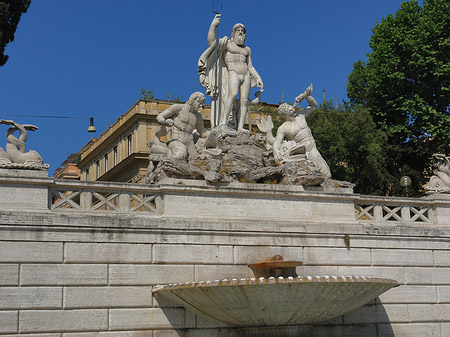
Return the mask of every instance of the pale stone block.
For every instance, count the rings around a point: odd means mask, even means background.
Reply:
[[[152,307],[152,287],[146,286],[148,287],[66,287],[64,290],[64,308],[90,308],[133,307]]]
[[[363,326],[354,325],[344,326],[314,326],[312,331],[314,337],[326,337],[337,336],[348,337],[352,336],[363,337],[374,337],[381,336],[386,337],[390,335],[377,335],[377,330],[375,325],[370,325],[366,324]]]
[[[439,286],[437,287],[438,297],[438,303],[450,303],[450,286]]]
[[[426,285],[433,284],[439,285],[440,284],[448,285],[450,282],[450,268],[410,268],[406,267],[405,270],[405,284],[422,284]]]
[[[18,332],[18,311],[0,311],[0,333],[9,333]]]
[[[449,335],[444,334],[440,335],[440,328],[439,324],[434,323],[430,323],[426,324],[420,323],[416,324],[412,323],[407,323],[403,324],[394,324],[378,325],[379,336],[384,336],[407,337],[436,337],[440,336],[444,337]]]
[[[409,237],[402,239],[390,240],[383,236],[370,237],[364,236],[356,236],[350,235],[350,248],[365,247],[370,247],[374,249],[378,248],[391,249],[395,249],[399,250],[406,249],[420,250],[443,249],[448,248],[448,244],[444,240],[440,241],[433,240],[433,241],[425,237]]]
[[[25,264],[21,266],[21,285],[103,285],[107,285],[107,265],[101,265],[51,264],[37,264],[29,265]]]
[[[206,245],[168,245],[156,244],[154,247],[154,263],[187,263],[210,264],[233,264],[233,248],[230,246]]]
[[[98,330],[107,330],[108,326],[108,310],[104,309],[90,309],[88,310],[30,310],[22,311],[20,315],[19,322],[22,332],[64,332],[75,331]]]
[[[372,277],[381,278],[385,278],[395,280],[401,284],[404,283],[404,267],[366,267],[354,266],[356,267],[350,266],[338,266],[338,276],[346,276],[350,275]]]
[[[297,261],[302,261],[302,247],[276,247],[254,246],[234,246],[234,264],[244,264],[262,262],[269,258],[273,257],[275,255],[282,255],[284,260]]]
[[[17,264],[0,264],[0,284],[1,286],[12,285],[18,285],[19,279],[19,265]]]
[[[62,289],[54,287],[0,287],[0,309],[44,309],[61,308],[62,304]]]
[[[372,249],[373,264],[377,266],[389,265],[394,266],[433,266],[433,254],[431,250],[406,250],[384,249]]]
[[[357,249],[335,248],[304,247],[303,262],[308,265],[371,265],[370,253],[370,249]]]
[[[0,262],[12,262],[16,263],[23,262],[62,262],[63,258],[63,243],[37,242],[29,242],[7,241],[0,241]]]
[[[450,251],[446,250],[447,251],[441,250],[435,250],[434,253],[434,264],[435,266],[446,267],[450,267]]]
[[[450,316],[450,304],[409,304],[408,307],[410,315],[411,322],[444,322],[449,320]]]
[[[0,201],[0,205],[2,209],[17,209],[21,208],[28,209],[37,209],[48,210],[48,188],[45,184],[45,180],[41,180],[44,184],[40,185],[28,184],[30,185],[22,184],[9,184],[2,182],[1,186]]]
[[[170,308],[165,309],[155,308],[147,308],[145,309],[110,309],[109,324],[110,329],[115,330],[144,329],[168,329],[187,328],[195,326],[195,315],[186,313],[184,308]]]
[[[385,305],[367,305],[352,312],[348,313],[343,316],[343,320],[344,324],[385,324],[398,322],[400,323],[409,322],[408,305],[404,304],[387,304]]]
[[[194,265],[109,265],[109,281],[110,285],[151,285],[175,283],[182,283],[194,281]]]
[[[72,263],[77,263],[81,262],[88,263],[151,263],[151,244],[133,244],[111,243],[66,243],[65,250],[65,262]]]
[[[90,332],[68,333],[64,333],[63,332],[62,337],[154,337],[154,336],[151,331],[146,330],[148,331],[124,331],[116,332],[118,331],[111,332],[107,331],[95,332]]]
[[[223,265],[219,266],[205,265],[195,265],[195,281],[209,281],[237,278],[235,279],[245,278],[249,278],[254,277],[253,273],[250,268],[246,265]]]
[[[441,323],[440,326],[441,324],[441,329],[442,335],[441,335],[442,337],[449,336],[450,336],[450,323]]]
[[[437,303],[437,295],[436,286],[429,286],[404,285],[389,289],[388,291],[379,296],[379,298],[383,304],[402,303]]]

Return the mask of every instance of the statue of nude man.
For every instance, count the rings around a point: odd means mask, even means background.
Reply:
[[[237,129],[239,131],[245,131],[244,124],[247,112],[247,103],[250,90],[252,86],[252,77],[256,81],[256,85],[262,91],[263,87],[263,83],[261,78],[256,70],[252,65],[251,50],[248,46],[245,46],[246,30],[244,24],[238,23],[233,28],[231,38],[226,40],[223,56],[228,73],[228,94],[224,102],[224,109],[221,113],[220,120],[220,125],[226,125],[236,99],[239,93],[240,107],[241,108]],[[209,29],[207,39],[210,46],[215,42],[215,28],[220,24],[220,14],[217,14],[213,20]]]
[[[285,121],[278,129],[275,137],[272,136],[272,132],[273,124],[270,116],[266,119],[262,118],[258,123],[258,127],[260,131],[266,134],[267,145],[272,147],[275,160],[281,162],[284,160],[290,160],[290,153],[301,152],[306,154],[307,159],[314,163],[325,177],[330,178],[331,175],[329,167],[317,149],[316,144],[309,127],[306,121],[306,117],[313,113],[317,109],[318,105],[314,98],[311,96],[313,88],[311,84],[303,93],[296,97],[294,106],[284,103],[279,106],[278,113]],[[305,99],[309,104],[309,106],[296,112],[294,107]]]
[[[155,137],[152,143],[149,143],[152,153],[166,154],[171,158],[187,160],[189,147],[193,146],[193,132],[195,128],[202,138],[206,138],[209,134],[205,129],[203,119],[199,109],[205,102],[205,96],[199,92],[194,92],[185,104],[174,104],[159,114],[156,118],[157,122],[161,125],[155,133]],[[172,139],[166,144],[161,141],[160,137],[165,136],[167,132],[166,126],[173,127]]]

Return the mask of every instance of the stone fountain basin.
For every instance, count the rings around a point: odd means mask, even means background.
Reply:
[[[234,327],[256,327],[302,325],[309,325],[334,318],[361,307],[389,289],[398,285],[397,281],[386,279],[351,276],[341,277],[332,276],[314,277],[308,276],[304,277],[300,277],[248,279],[198,282],[161,286],[154,289],[153,293],[158,296],[163,296],[207,318],[221,322]]]

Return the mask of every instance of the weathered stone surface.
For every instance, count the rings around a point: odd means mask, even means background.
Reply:
[[[0,286],[11,285],[18,285],[19,279],[19,265],[17,264],[0,264]]]
[[[58,287],[0,287],[0,309],[36,309],[40,308],[44,309],[61,308],[62,304],[62,289]]]
[[[118,308],[125,307],[150,307],[152,302],[152,288],[148,286],[144,287],[128,287],[120,286],[118,287],[111,286],[107,287],[66,287],[64,291],[64,308],[107,308],[114,307]]]
[[[0,262],[62,262],[63,256],[63,243],[47,242],[26,242],[4,241],[0,241]]]
[[[109,270],[109,281],[111,285],[150,285],[187,282],[193,281],[194,277],[194,265],[110,265]]]
[[[161,155],[156,154],[148,156],[150,161],[147,182],[156,183],[165,178],[192,179],[205,180],[211,183],[227,183],[231,181],[235,181],[267,183],[277,183],[289,185],[320,186],[324,181],[325,177],[313,162],[306,160],[305,158],[279,165],[275,161],[271,152],[266,151],[264,138],[261,134],[253,135],[243,132],[222,132],[220,143],[221,156],[210,157],[206,152],[195,157],[190,158],[188,162],[174,159],[169,159]],[[217,133],[224,130],[219,128],[213,131]]]
[[[0,311],[0,333],[9,333],[18,332],[18,311]]]
[[[450,335],[443,330],[441,335],[441,329],[439,323],[409,323],[397,324],[382,324],[378,325],[378,336],[384,336],[407,337],[433,337],[440,336],[444,337]]]
[[[118,330],[133,329],[169,329],[191,327],[195,327],[195,315],[186,313],[184,308],[166,308],[162,309],[158,308],[146,308],[141,309],[110,309],[109,323],[110,329]]]
[[[147,244],[123,244],[101,243],[67,243],[65,247],[65,262],[72,263],[81,263],[79,262],[90,263],[147,263],[151,262],[151,245]]]
[[[22,332],[67,332],[71,331],[102,330],[107,330],[108,326],[108,313],[106,309],[89,309],[87,310],[30,310],[22,311],[20,315],[19,322]]]
[[[154,263],[192,263],[215,264],[232,264],[233,256],[232,252],[233,248],[229,246],[203,245],[164,245],[156,244],[154,247]]]
[[[107,285],[107,266],[96,264],[92,265],[76,264],[36,264],[30,265],[26,264],[21,266],[21,284],[24,285],[98,285]]]

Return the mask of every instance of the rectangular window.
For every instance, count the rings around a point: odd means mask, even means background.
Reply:
[[[89,181],[90,180],[89,173],[89,169],[86,169],[86,181]]]
[[[116,145],[113,150],[113,156],[114,166],[117,165],[118,161],[118,149]]]
[[[128,143],[128,155],[131,155],[132,153],[132,135],[130,135],[127,137]]]
[[[108,163],[108,154],[105,154],[104,158],[105,162],[105,173],[107,172],[109,168]]]
[[[100,176],[100,165],[99,161],[96,161],[96,165],[97,177],[96,176],[97,180]]]

